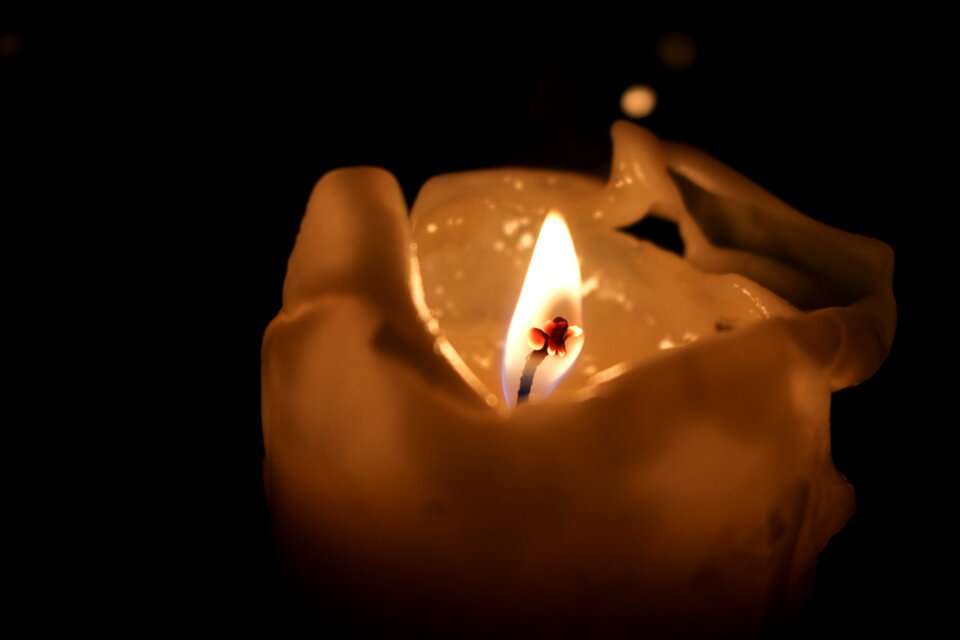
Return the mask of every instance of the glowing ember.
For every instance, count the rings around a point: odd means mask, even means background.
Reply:
[[[531,328],[528,335],[528,344],[535,352],[546,348],[548,355],[566,356],[566,340],[573,337],[578,337],[582,335],[582,330],[574,325],[570,326],[565,318],[558,316],[545,324],[544,329]]]

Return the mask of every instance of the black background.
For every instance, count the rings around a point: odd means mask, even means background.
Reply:
[[[761,16],[761,23],[701,16],[658,19],[616,17],[574,30],[537,22],[505,29],[508,19],[487,15],[490,25],[465,32],[462,20],[416,30],[365,27],[365,20],[311,20],[296,29],[250,19],[242,28],[223,24],[187,28],[137,24],[80,32],[47,31],[41,22],[12,22],[2,29],[19,36],[20,50],[0,60],[10,113],[4,136],[33,144],[53,129],[78,140],[64,156],[37,162],[47,182],[84,164],[84,145],[113,157],[109,168],[85,185],[98,201],[120,203],[120,213],[97,220],[108,233],[153,238],[139,292],[161,339],[181,345],[164,365],[182,373],[163,378],[158,411],[164,418],[146,434],[172,451],[157,469],[159,492],[135,499],[124,537],[96,535],[105,556],[123,548],[117,590],[140,619],[160,623],[190,612],[230,626],[268,622],[291,606],[273,578],[266,506],[260,482],[259,351],[263,329],[280,308],[283,274],[310,189],[323,172],[348,164],[380,165],[395,173],[410,201],[424,180],[437,173],[510,164],[602,170],[610,151],[608,129],[619,113],[619,95],[630,83],[649,83],[659,94],[657,109],[641,123],[662,137],[699,146],[817,220],[885,241],[895,249],[899,331],[887,363],[869,382],[834,395],[832,435],[835,464],[857,489],[857,513],[821,556],[815,589],[796,631],[802,638],[927,625],[944,614],[946,598],[928,579],[940,570],[950,575],[940,538],[943,510],[934,493],[947,466],[936,461],[948,420],[934,418],[930,364],[951,324],[934,320],[937,279],[926,262],[933,251],[925,184],[928,153],[946,134],[932,115],[947,49],[933,32],[937,17]],[[692,35],[698,55],[689,71],[666,70],[655,55],[659,36],[677,31]],[[123,272],[128,262],[106,260],[108,273]],[[125,519],[125,505],[109,509]]]

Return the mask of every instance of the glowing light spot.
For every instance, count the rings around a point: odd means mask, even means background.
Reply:
[[[676,71],[684,71],[689,69],[693,66],[696,56],[696,43],[688,33],[666,33],[658,40],[656,54],[661,63],[665,68]]]
[[[621,375],[627,371],[628,367],[626,363],[619,363],[612,366],[591,376],[587,381],[587,385],[594,385],[603,383],[613,379]]]
[[[433,223],[429,223],[426,227],[427,232],[431,234],[435,233],[437,230],[437,225]]]
[[[534,241],[534,237],[530,232],[522,234],[517,243],[517,249],[520,250],[528,249],[533,246]]]
[[[515,234],[521,223],[521,219],[511,219],[503,222],[502,227],[504,234],[508,236]]]
[[[492,359],[487,356],[481,356],[475,353],[472,357],[473,361],[480,367],[484,369],[489,369],[492,363]]]
[[[21,40],[16,34],[10,33],[5,33],[0,36],[0,57],[7,58],[13,57],[20,51],[21,45]]]
[[[759,296],[755,295],[738,283],[734,283],[734,287],[739,290],[754,303],[757,309],[749,309],[751,315],[765,319],[770,319],[770,312],[763,303]]]
[[[593,275],[582,283],[581,292],[581,297],[587,297],[591,293],[598,288],[599,284],[599,279],[597,275]]]
[[[673,348],[677,345],[669,338],[663,338],[659,343],[659,349],[664,350]]]
[[[621,109],[626,116],[636,119],[644,118],[653,112],[657,103],[657,95],[654,89],[646,85],[637,84],[627,88],[623,93],[620,100]]]

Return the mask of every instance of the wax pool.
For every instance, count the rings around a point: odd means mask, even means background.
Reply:
[[[388,172],[370,168],[344,169],[325,175],[311,197],[285,280],[283,308],[266,332],[263,349],[263,413],[266,484],[279,555],[292,578],[325,611],[349,612],[350,619],[447,632],[757,634],[785,624],[810,588],[817,555],[853,512],[853,491],[830,460],[830,392],[865,380],[880,365],[892,341],[895,310],[891,289],[892,253],[887,245],[817,224],[696,149],[662,143],[643,128],[617,123],[611,178],[605,183],[570,173],[507,169],[440,176],[425,184],[409,217],[400,190]],[[509,410],[500,381],[504,341],[540,224],[554,210],[567,220],[582,272],[583,351],[562,382],[541,401]],[[686,247],[682,258],[615,231],[651,213],[677,222]]]

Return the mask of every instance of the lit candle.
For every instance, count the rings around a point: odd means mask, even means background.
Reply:
[[[663,144],[644,129],[622,122],[614,126],[614,168],[607,184],[577,174],[527,170],[491,170],[441,176],[424,185],[410,220],[396,180],[380,169],[344,169],[326,175],[315,188],[288,269],[282,310],[264,335],[263,410],[267,489],[277,542],[286,567],[326,599],[390,622],[426,629],[546,631],[755,634],[781,625],[808,591],[817,554],[853,513],[852,489],[831,463],[829,432],[830,392],[862,381],[878,368],[892,341],[895,311],[891,289],[892,253],[886,245],[813,222],[722,165],[691,148]],[[537,328],[549,338],[558,317],[584,330],[568,340],[566,357],[547,355],[534,375],[529,403],[513,407]],[[650,212],[677,222],[685,244],[683,258],[616,231]]]

